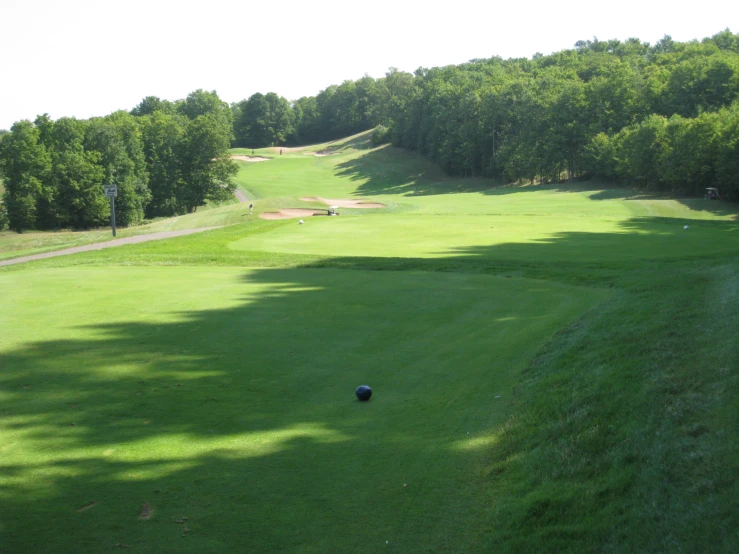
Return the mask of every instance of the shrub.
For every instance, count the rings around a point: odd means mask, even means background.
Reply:
[[[2,202],[0,200],[0,231],[8,229],[9,221],[8,217],[7,210]]]
[[[373,131],[371,135],[371,141],[374,146],[376,146],[390,142],[390,129],[382,125],[378,125]]]

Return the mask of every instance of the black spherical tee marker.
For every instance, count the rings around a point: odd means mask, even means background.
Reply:
[[[372,389],[366,385],[361,385],[356,390],[356,394],[357,398],[361,401],[367,401],[371,398],[372,394]]]

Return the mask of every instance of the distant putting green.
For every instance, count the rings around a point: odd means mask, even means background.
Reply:
[[[698,256],[739,251],[739,226],[732,222],[690,222],[689,229],[684,229],[683,220],[659,219],[608,219],[578,216],[544,216],[529,217],[500,215],[419,216],[411,215],[375,216],[362,214],[362,217],[306,218],[305,225],[282,226],[270,232],[234,241],[229,245],[231,249],[339,256],[420,257],[466,257],[477,256],[520,260],[524,259],[596,261],[625,260]]]
[[[454,542],[456,551],[476,551],[490,533],[495,499],[480,491],[479,481],[488,450],[496,444],[495,429],[508,415],[515,376],[552,333],[605,298],[606,292],[539,281],[474,275],[324,270],[245,270],[207,267],[133,268],[58,268],[0,275],[0,358],[3,413],[0,444],[4,547],[11,551],[105,551],[117,544],[142,547],[144,552],[181,551],[248,551],[377,552],[388,540],[400,552]],[[355,386],[368,383],[376,392],[368,404],[354,399]]]

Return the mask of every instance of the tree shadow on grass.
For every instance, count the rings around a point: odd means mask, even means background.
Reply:
[[[0,353],[1,421],[11,437],[0,465],[5,484],[0,497],[1,539],[10,551],[97,552],[122,544],[143,551],[336,551],[337,545],[374,553],[389,539],[402,551],[429,549],[476,551],[496,530],[491,514],[497,502],[485,460],[495,445],[495,430],[508,403],[497,405],[495,397],[509,382],[495,377],[498,367],[521,367],[511,352],[496,351],[496,333],[519,332],[530,341],[536,326],[552,314],[543,282],[505,290],[505,280],[481,283],[466,275],[452,276],[442,289],[416,273],[393,275],[385,296],[372,286],[379,274],[283,270],[252,270],[243,275],[244,290],[233,308],[181,312],[168,323],[122,321],[80,329],[80,339],[33,340]],[[496,245],[461,249],[441,260],[383,260],[333,259],[338,267],[497,272],[498,260],[526,257],[509,265],[528,271],[539,262],[545,274],[551,269],[542,253],[564,254],[584,247],[593,234],[568,233],[538,244]],[[483,309],[484,325],[470,316],[478,302],[454,305],[466,292],[492,286],[514,298],[510,310]],[[626,251],[660,239],[652,221],[636,220],[624,224],[629,233],[599,237]],[[375,387],[376,397],[365,405],[353,399],[354,386],[367,383]],[[559,521],[550,509],[530,525],[556,526]],[[583,268],[583,281],[606,286],[595,269]],[[615,259],[609,277],[617,281],[625,266]],[[555,508],[565,514],[570,506],[561,498]],[[607,257],[593,263],[609,271]],[[25,447],[22,457],[14,449],[18,441]],[[248,286],[263,287],[256,298]]]
[[[445,276],[456,295],[445,295],[429,276],[383,274],[388,288],[372,288],[380,277],[363,272],[256,270],[243,274],[238,305],[222,309],[179,312],[167,323],[122,320],[79,328],[79,339],[32,340],[0,353],[0,383],[3,393],[0,421],[11,438],[0,466],[4,482],[1,498],[2,541],[10,551],[97,552],[120,544],[148,551],[262,551],[288,550],[337,551],[361,536],[368,540],[353,550],[373,552],[391,538],[396,544],[438,546],[440,528],[443,540],[465,542],[460,506],[478,505],[475,471],[481,452],[470,439],[489,440],[499,416],[492,397],[507,385],[510,374],[495,375],[507,364],[520,366],[519,347],[495,356],[497,346],[487,336],[530,324],[529,340],[552,314],[544,306],[557,306],[549,291],[532,290],[528,308],[516,302],[504,309],[490,299],[487,280],[479,276]],[[355,400],[354,387],[368,382],[376,389],[376,398],[365,404]],[[479,296],[497,310],[472,316],[466,307]],[[463,517],[464,525],[481,523],[486,511],[476,510]],[[471,333],[481,340],[459,349],[461,339]],[[468,327],[468,319],[487,322],[482,329]],[[391,293],[390,302],[378,302],[374,294]]]
[[[491,188],[491,181],[483,179],[462,179],[449,177],[435,164],[418,154],[403,151],[403,155],[398,155],[398,149],[389,145],[385,145],[376,148],[367,153],[338,164],[336,170],[337,176],[360,182],[354,194],[360,196],[399,195],[411,197],[466,192],[482,192]]]
[[[614,199],[632,197],[632,192],[625,189],[617,189],[613,192],[605,191],[605,186],[600,183],[585,181],[536,185],[511,183],[497,186],[492,178],[477,177],[465,178],[448,176],[439,166],[420,154],[391,146],[387,144],[373,149],[367,153],[353,158],[337,165],[337,176],[360,182],[356,194],[361,196],[400,195],[409,197],[463,193],[478,193],[495,196],[524,192],[548,191],[567,192],[603,191],[603,197],[593,199],[603,199],[611,194]]]
[[[337,176],[360,182],[355,194],[359,196],[397,195],[409,197],[465,193],[478,193],[490,196],[497,196],[527,192],[539,192],[543,191],[569,193],[592,192],[587,196],[593,201],[612,200],[675,200],[695,211],[702,211],[721,216],[733,216],[734,220],[739,220],[738,205],[722,201],[711,201],[700,198],[681,198],[627,187],[623,187],[597,180],[576,181],[571,183],[535,184],[512,184],[496,185],[490,178],[470,178],[450,177],[435,164],[419,154],[403,150],[400,156],[399,149],[386,144],[337,165]]]
[[[735,222],[655,217],[643,217],[616,221],[608,225],[614,232],[593,232],[562,230],[561,226],[549,231],[543,227],[537,228],[536,234],[527,233],[523,226],[518,235],[503,228],[507,220],[497,223],[497,216],[474,218],[469,227],[476,232],[477,244],[457,245],[443,241],[443,235],[449,228],[443,218],[436,218],[435,223],[437,230],[432,234],[398,233],[394,240],[393,257],[328,257],[312,263],[311,267],[363,267],[371,269],[451,271],[494,273],[513,272],[517,275],[600,286],[605,278],[610,283],[627,279],[629,271],[654,268],[688,261],[699,264],[706,260],[730,257],[739,252],[739,228]],[[374,253],[378,251],[371,242],[371,235],[365,235],[362,243],[354,243],[353,252],[361,251],[365,246]],[[495,240],[501,233],[508,238],[506,243],[498,240],[493,244],[479,244],[486,240]],[[413,252],[423,252],[423,258],[411,257]]]
[[[717,216],[728,217],[734,221],[739,221],[739,204],[721,200],[710,200],[703,198],[676,198],[677,201],[693,211],[700,212],[706,212]]]
[[[705,198],[688,198],[656,192],[615,186],[610,184],[593,183],[591,189],[583,190],[599,190],[594,194],[588,196],[592,200],[673,200],[695,212],[705,212],[714,215],[739,221],[739,205],[724,200],[709,200]]]
[[[348,139],[342,139],[334,141],[328,143],[330,149],[338,151],[347,149],[362,150],[369,150],[374,148],[371,139],[371,134],[364,132],[352,137]]]
[[[586,264],[625,268],[639,266],[644,264],[727,256],[739,252],[739,228],[734,221],[698,221],[686,219],[655,217],[640,217],[621,221],[617,225],[619,232],[612,233],[592,232],[554,232],[533,242],[521,243],[514,242],[488,246],[454,248],[451,253],[452,257],[460,256],[474,260],[492,258],[549,263]]]

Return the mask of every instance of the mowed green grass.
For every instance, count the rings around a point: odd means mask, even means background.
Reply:
[[[21,551],[97,551],[130,547],[139,551],[456,552],[682,552],[739,550],[739,435],[735,431],[739,410],[739,256],[736,206],[725,202],[651,197],[599,183],[494,186],[483,179],[451,179],[421,157],[386,146],[372,149],[365,135],[300,150],[256,150],[271,161],[240,164],[239,185],[256,204],[253,216],[236,204],[154,224],[171,227],[219,220],[237,224],[196,235],[0,268],[0,339],[1,439],[0,542]],[[321,206],[299,200],[306,195],[379,201],[388,207],[378,210],[342,210],[342,216],[266,222],[256,214],[285,207]],[[364,382],[373,386],[377,395],[366,405],[354,401],[352,390]],[[317,158],[312,152],[328,149],[337,153]],[[137,519],[147,503],[151,518]]]
[[[243,163],[239,181],[244,188],[268,199],[256,203],[260,212],[285,207],[319,206],[301,201],[300,197],[348,198],[385,203],[386,210],[343,209],[341,218],[307,217],[303,226],[287,225],[233,242],[228,246],[235,251],[259,251],[327,256],[412,257],[481,257],[505,259],[536,259],[554,261],[615,262],[661,258],[681,258],[731,253],[739,251],[739,226],[736,222],[736,211],[725,204],[696,199],[655,198],[591,184],[491,187],[489,182],[480,179],[460,180],[443,176],[430,163],[387,146],[371,148],[364,134],[333,145],[338,153],[327,157],[313,157],[310,152],[327,146],[294,152],[260,163]],[[534,248],[519,249],[524,244]]]
[[[216,208],[212,208],[183,216],[153,221],[144,225],[126,228],[117,228],[115,238],[110,227],[86,231],[65,230],[52,232],[32,231],[20,234],[10,231],[0,231],[0,260],[9,259],[95,243],[106,242],[114,239],[167,231],[231,225],[241,223],[249,219],[248,208],[244,208],[242,204],[233,204]]]
[[[551,244],[563,239],[584,240],[583,251],[620,256],[603,245],[613,233],[638,237],[636,251],[628,244],[626,257],[650,256],[655,251],[664,256],[687,256],[727,252],[737,246],[736,210],[726,203],[695,199],[654,198],[596,183],[576,183],[572,185],[516,186],[493,187],[486,179],[452,179],[422,157],[388,146],[372,147],[367,132],[344,140],[294,150],[287,148],[282,156],[273,148],[255,150],[255,155],[269,157],[270,161],[255,163],[236,161],[240,168],[236,184],[255,204],[254,215],[249,215],[248,204],[232,204],[216,208],[209,206],[191,214],[147,223],[143,226],[117,229],[119,237],[174,230],[232,225],[255,220],[268,229],[268,223],[257,218],[260,213],[293,207],[326,207],[320,202],[302,202],[301,197],[345,198],[381,202],[388,207],[378,210],[342,210],[344,220],[352,216],[389,217],[340,223],[351,228],[337,234],[334,227],[311,227],[311,231],[300,234],[285,229],[252,244],[236,244],[234,248],[317,254],[328,250],[332,255],[393,256],[444,256],[470,248],[521,242]],[[30,232],[20,235],[10,232],[0,232],[0,260],[113,239],[109,228],[85,232]],[[700,222],[717,222],[719,234],[694,232],[675,240],[669,239],[684,227]],[[343,252],[341,242],[350,236],[349,249]],[[496,247],[496,256],[507,257],[512,255]],[[316,152],[331,150],[333,155],[317,157]],[[252,155],[250,150],[234,149],[234,153]],[[385,245],[384,236],[391,237],[392,249]],[[399,218],[400,213],[414,218]],[[400,235],[407,241],[396,242]],[[467,216],[491,216],[486,219]]]
[[[701,256],[739,252],[739,225],[730,223],[694,222],[689,220],[631,219],[614,219],[556,216],[523,217],[518,215],[478,216],[444,214],[436,216],[403,215],[369,217],[307,218],[297,231],[295,226],[283,226],[270,232],[237,240],[230,244],[232,249],[323,255],[398,257],[490,257],[525,260],[534,255],[538,260],[607,261]],[[521,249],[518,245],[530,245],[529,249]],[[687,231],[682,223],[689,224]]]
[[[347,198],[387,203],[392,210],[409,210],[418,215],[470,214],[545,215],[579,216],[627,219],[651,217],[736,221],[736,209],[727,203],[697,199],[678,199],[652,196],[602,183],[592,182],[552,185],[517,185],[495,186],[487,179],[474,178],[464,179],[447,176],[435,165],[419,155],[387,145],[372,147],[367,132],[347,139],[290,152],[261,163],[238,162],[241,170],[237,178],[240,188],[257,198],[272,202],[278,199],[300,204],[299,197]],[[331,148],[336,154],[317,158],[313,153]]]
[[[227,268],[176,267],[172,268],[78,268],[31,271],[0,276],[0,361],[3,396],[0,444],[4,550],[12,552],[100,552],[121,544],[142,552],[293,551],[375,552],[389,543],[397,553],[446,547],[456,551],[477,551],[490,535],[496,499],[480,488],[488,449],[496,447],[496,429],[509,415],[516,376],[550,334],[606,298],[607,292],[533,280],[476,275],[324,270],[247,270]],[[354,388],[369,383],[376,393],[368,404],[356,401]],[[144,504],[150,505],[150,520],[138,519]]]

